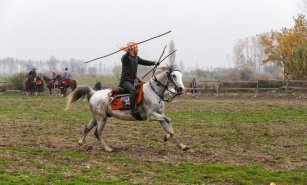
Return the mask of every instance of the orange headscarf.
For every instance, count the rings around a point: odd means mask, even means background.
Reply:
[[[120,49],[127,52],[130,50],[132,50],[136,48],[137,46],[137,42],[130,42],[122,46],[119,46]]]

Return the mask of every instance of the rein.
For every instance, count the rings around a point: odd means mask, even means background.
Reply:
[[[175,93],[170,90],[169,91],[169,87],[168,89],[170,83],[172,83],[175,87],[175,89],[177,89],[177,85],[175,84],[173,78],[172,80],[171,73],[174,71],[180,71],[178,70],[172,70],[172,71],[168,73],[168,80],[166,84],[167,85],[162,84],[156,77],[155,75],[153,76],[154,80],[157,84],[157,86],[162,86],[166,90],[172,94],[174,94],[174,95],[167,99],[164,99],[164,94],[162,95],[159,94],[154,88],[150,80],[150,86],[157,96],[159,96],[161,100],[167,102],[171,102],[176,96],[180,95],[179,93]]]

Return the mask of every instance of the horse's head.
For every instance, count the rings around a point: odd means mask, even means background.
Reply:
[[[183,93],[185,89],[182,79],[182,75],[180,71],[177,66],[173,65],[169,65],[167,66],[158,68],[156,75],[156,80],[155,80],[159,85],[163,87],[168,91],[173,94],[175,94],[179,95]]]
[[[43,74],[39,73],[37,76],[37,80],[38,79],[42,80],[43,78]]]
[[[183,84],[182,77],[182,75],[180,71],[178,70],[180,69],[170,69],[168,76],[169,80],[174,87],[175,91],[179,94],[182,94],[184,92],[185,88]]]

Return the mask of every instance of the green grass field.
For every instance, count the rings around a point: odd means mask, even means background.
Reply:
[[[163,142],[164,133],[158,122],[128,122],[110,118],[103,133],[104,140],[116,150],[112,153],[108,153],[102,150],[92,131],[87,136],[87,147],[79,147],[77,142],[86,124],[91,117],[87,103],[84,99],[69,111],[63,111],[67,100],[53,96],[45,95],[40,97],[23,95],[13,92],[0,94],[0,184],[224,184],[269,184],[274,181],[278,185],[299,184],[303,185],[307,183],[307,99],[289,96],[250,96],[216,97],[211,96],[195,97],[179,97],[172,102],[166,104],[166,114],[172,119],[174,130],[183,143],[192,148],[184,153],[171,142]]]

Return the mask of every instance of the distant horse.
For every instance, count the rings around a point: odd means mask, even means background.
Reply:
[[[25,83],[26,93],[28,96],[30,92],[30,95],[34,95],[32,94],[35,93],[35,83],[34,79],[30,76],[29,75],[26,79]]]
[[[30,95],[33,95],[34,92],[36,95],[41,95],[39,94],[43,93],[43,79],[42,74],[38,74],[40,75],[37,75],[37,77],[33,79],[31,76],[27,76],[29,77],[27,78],[25,84],[27,94],[28,96],[30,92]]]
[[[57,80],[53,82],[51,78],[50,78],[45,75],[43,75],[43,79],[45,82],[48,89],[49,89],[50,95],[52,95],[52,89],[59,88],[60,90],[60,82],[61,81]]]
[[[97,82],[94,87],[95,92],[96,91],[101,90],[101,82]]]
[[[62,80],[62,76],[60,75],[56,75],[56,79],[58,80],[60,87],[61,92],[61,96],[66,96],[67,90],[69,88],[71,88],[72,91],[76,89],[77,88],[77,84],[76,80],[71,79],[67,80]],[[63,83],[63,87],[62,85],[61,83]]]
[[[42,74],[38,74],[35,81],[35,90],[38,94],[39,96],[42,92],[43,94],[44,88],[43,76]]]
[[[173,130],[171,120],[164,115],[164,95],[165,91],[169,91],[169,87],[173,86],[176,91],[174,97],[183,93],[185,88],[182,81],[182,75],[177,67],[171,66],[159,68],[156,73],[149,82],[146,82],[143,86],[143,99],[137,107],[139,114],[138,116],[133,116],[130,110],[112,110],[111,106],[109,102],[113,100],[108,94],[112,91],[108,89],[96,91],[89,87],[79,87],[69,95],[66,110],[70,108],[77,100],[86,96],[88,100],[93,117],[90,122],[86,125],[82,136],[79,141],[80,145],[84,144],[86,136],[90,130],[96,126],[95,135],[106,152],[110,152],[114,150],[108,146],[102,138],[102,133],[108,117],[114,117],[122,120],[135,121],[139,120],[158,121],[162,126],[166,133],[165,132],[164,140],[173,139],[177,146],[183,150],[189,149],[186,145],[182,144],[176,136]]]

